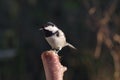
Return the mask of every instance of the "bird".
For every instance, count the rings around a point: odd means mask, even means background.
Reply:
[[[66,37],[63,31],[56,26],[58,25],[55,25],[55,24],[51,22],[47,22],[47,23],[43,25],[45,26],[41,26],[43,27],[39,29],[42,30],[44,34],[44,36],[49,45],[51,46],[52,50],[55,50],[57,54],[63,47],[68,46],[74,49],[77,49],[75,47],[66,41]]]

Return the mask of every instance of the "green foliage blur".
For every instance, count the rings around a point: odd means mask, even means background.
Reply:
[[[91,25],[89,25],[89,21],[87,24],[87,19],[89,16],[87,11],[84,6],[83,2],[86,1],[90,2],[95,0],[40,0],[0,0],[0,80],[45,80],[45,75],[43,65],[40,57],[42,52],[50,49],[50,47],[45,40],[42,32],[38,30],[43,25],[47,22],[50,21],[54,23],[61,29],[65,32],[67,39],[68,42],[72,43],[75,47],[79,49],[79,52],[74,52],[72,49],[68,48],[64,48],[61,52],[60,50],[59,54],[61,57],[61,62],[63,65],[68,67],[68,71],[66,73],[65,71],[64,80],[95,80],[95,76],[99,76],[100,80],[113,80],[114,65],[113,62],[111,55],[110,56],[109,51],[103,44],[103,48],[99,59],[97,60],[93,57],[96,45],[96,38],[97,30],[95,26]],[[111,22],[116,22],[117,26],[113,25],[109,25],[111,26],[113,31],[116,31],[118,34],[120,30],[120,23],[116,21],[120,21],[120,7],[118,6],[114,14],[117,17],[112,17]],[[112,0],[99,0],[98,2],[102,11],[105,11],[103,10]],[[4,52],[7,55],[3,55]],[[10,53],[11,49],[13,52]],[[119,5],[120,3],[120,2],[117,4]]]

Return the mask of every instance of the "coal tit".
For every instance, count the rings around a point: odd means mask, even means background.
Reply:
[[[66,38],[62,30],[57,27],[56,25],[51,22],[47,22],[42,28],[39,29],[44,31],[45,38],[49,44],[52,48],[52,49],[56,51],[57,54],[63,47],[68,46],[74,49],[77,49],[75,47],[66,41]]]

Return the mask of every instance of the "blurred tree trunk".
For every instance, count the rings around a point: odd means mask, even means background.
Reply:
[[[90,3],[88,0],[84,0],[83,3],[88,12],[88,16],[89,16],[87,20],[89,21],[86,21],[90,23],[87,25],[92,24],[93,27],[97,29],[97,45],[95,51],[95,58],[99,58],[101,53],[102,44],[105,44],[106,46],[109,50],[113,58],[114,66],[115,70],[114,72],[114,76],[115,80],[119,80],[120,78],[120,61],[119,50],[117,48],[119,47],[114,44],[115,42],[119,43],[120,41],[119,36],[120,38],[120,36],[115,33],[115,31],[112,31],[110,28],[111,25],[109,25],[111,18],[115,12],[118,1],[119,0],[112,0],[112,3],[111,1],[107,2],[111,4],[110,5],[106,4],[105,7],[105,9],[103,10],[101,10],[103,6],[101,5],[100,4],[98,1],[92,0],[92,5],[93,3],[92,7]],[[113,38],[115,37],[116,34],[117,36],[117,38]]]

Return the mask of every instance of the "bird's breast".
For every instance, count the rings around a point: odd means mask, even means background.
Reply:
[[[57,37],[56,35],[52,35],[54,36],[48,37],[45,38],[51,47],[54,48],[64,47],[66,43],[66,40],[64,36],[61,36]]]

